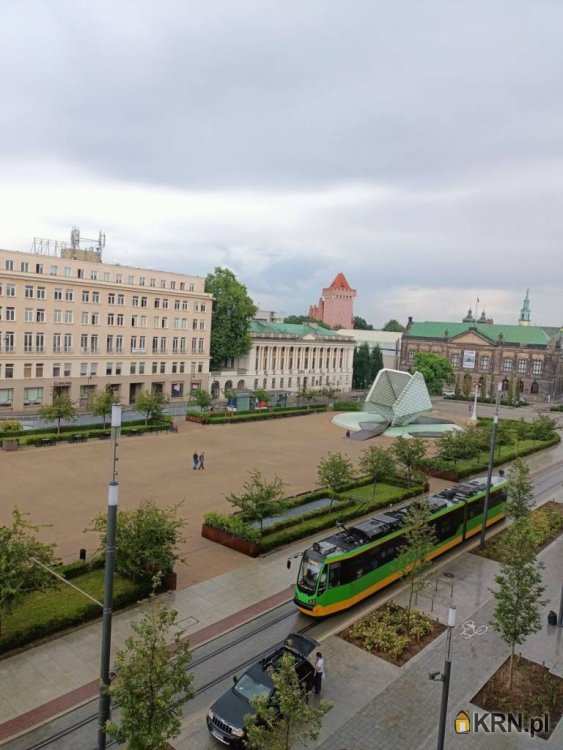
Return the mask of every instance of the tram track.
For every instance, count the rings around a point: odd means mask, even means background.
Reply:
[[[226,643],[202,657],[194,659],[190,664],[190,671],[220,656],[224,653],[239,646],[296,615],[295,609],[291,609],[266,623],[235,639]],[[53,746],[62,739],[70,737],[74,733],[97,721],[99,713],[95,712],[65,728],[33,744],[25,746],[25,750],[40,750]],[[194,692],[194,697],[200,695],[266,655],[280,643],[276,643],[256,655],[255,655],[198,687]],[[295,632],[305,633],[315,626],[317,622],[311,621]],[[266,614],[269,614],[276,609],[286,607],[292,600],[288,599]],[[81,708],[97,702],[98,695],[84,703]],[[214,641],[209,641],[196,648],[203,649]],[[229,634],[221,634],[213,640],[224,638]],[[108,742],[108,747],[117,745],[116,741]],[[265,614],[261,614],[256,619],[264,618]],[[118,709],[118,703],[113,706]]]

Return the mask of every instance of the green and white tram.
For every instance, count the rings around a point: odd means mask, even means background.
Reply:
[[[408,506],[380,514],[355,526],[345,527],[326,539],[315,543],[303,553],[294,594],[294,600],[300,611],[309,616],[322,617],[348,608],[400,578],[403,572],[398,563],[399,550],[405,544],[401,529]],[[482,528],[486,478],[467,480],[432,496],[428,500],[432,512],[431,519],[437,542],[428,559],[436,557],[480,532]],[[487,527],[504,518],[506,497],[505,480],[502,472],[492,478],[487,521]]]

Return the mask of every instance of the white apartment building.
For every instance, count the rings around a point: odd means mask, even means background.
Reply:
[[[330,386],[343,391],[352,390],[353,355],[355,343],[351,337],[341,336],[337,332],[312,324],[291,324],[263,322],[255,320],[250,323],[251,347],[248,353],[227,363],[224,369],[210,372],[210,389],[213,397],[223,396],[226,390],[252,390],[261,389],[294,393],[306,390],[315,390]]]
[[[0,250],[0,416],[36,410],[42,405],[51,403],[54,395],[67,394],[77,406],[86,407],[93,393],[100,389],[110,389],[117,394],[122,404],[132,404],[141,390],[160,391],[170,400],[187,398],[191,390],[208,387],[208,381],[212,298],[204,290],[204,278],[101,262],[101,252],[81,250],[68,247],[49,255],[35,253]]]

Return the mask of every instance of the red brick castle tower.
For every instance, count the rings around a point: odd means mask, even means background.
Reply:
[[[341,328],[349,329],[353,328],[353,302],[356,295],[356,290],[352,289],[348,283],[343,273],[338,273],[330,286],[322,290],[322,295],[319,301],[318,305],[311,305],[309,311],[309,317],[322,322],[336,329]]]

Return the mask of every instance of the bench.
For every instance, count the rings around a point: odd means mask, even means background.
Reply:
[[[83,442],[87,440],[88,438],[86,434],[77,433],[79,434],[74,434],[69,437],[68,440],[69,443],[74,443]]]
[[[38,446],[44,447],[42,446],[49,446],[56,445],[57,440],[56,442],[55,438],[40,438],[35,444],[36,448]]]

